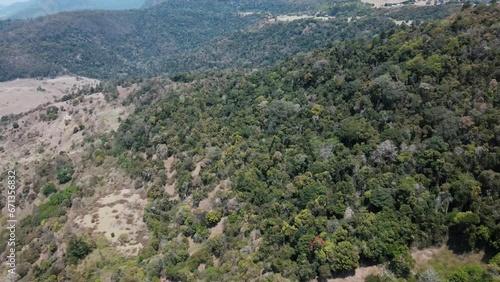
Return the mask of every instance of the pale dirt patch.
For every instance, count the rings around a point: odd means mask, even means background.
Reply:
[[[95,234],[104,234],[109,241],[116,245],[118,250],[129,256],[136,256],[142,247],[141,239],[142,231],[146,229],[145,223],[143,221],[144,209],[147,203],[146,197],[144,191],[132,190],[129,188],[109,194],[99,200],[92,206],[90,211],[85,212],[83,216],[78,216],[74,219],[75,227],[80,230],[90,229]],[[126,238],[125,242],[120,239]]]
[[[253,15],[258,13],[256,12],[239,12],[238,15],[240,16],[244,16],[242,17]]]
[[[64,227],[59,232],[55,233],[58,242],[64,242],[63,234],[78,234],[106,232],[107,239],[115,243],[116,247],[127,256],[137,255],[143,244],[149,240],[146,227],[142,220],[144,209],[147,202],[145,192],[141,190],[135,190],[131,180],[121,172],[117,172],[114,167],[115,163],[110,157],[106,157],[104,164],[97,168],[90,160],[90,164],[81,160],[88,159],[85,148],[83,131],[89,136],[94,136],[117,129],[119,125],[118,118],[124,119],[133,111],[133,107],[124,107],[120,105],[107,103],[103,94],[97,93],[84,97],[80,103],[60,102],[52,104],[60,109],[56,120],[50,121],[41,121],[40,115],[46,113],[46,105],[30,111],[17,120],[21,127],[13,130],[12,123],[1,129],[4,138],[0,143],[6,152],[0,153],[0,167],[17,168],[23,182],[37,177],[35,167],[42,160],[51,160],[62,151],[66,151],[73,162],[75,171],[73,178],[76,183],[95,177],[100,179],[98,184],[91,187],[95,192],[94,196],[81,199],[75,199],[74,204],[67,214],[68,220]],[[33,207],[37,206],[46,201],[45,197],[33,194],[33,188],[28,184],[19,186],[18,194],[23,196],[17,211],[18,221],[32,212]],[[20,193],[22,188],[27,188],[35,200],[31,202],[26,201],[27,193]],[[127,234],[128,238],[126,243],[117,242],[121,234]],[[82,125],[84,129],[74,134],[73,129]],[[57,254],[63,250],[64,244],[59,244]],[[57,84],[47,86],[41,85],[45,89],[58,86]],[[64,189],[67,185],[58,185],[59,189]],[[115,232],[115,238],[110,238],[111,232]],[[72,84],[67,83],[67,88],[71,88]]]
[[[405,0],[362,0],[363,3],[373,4],[375,8],[382,8],[386,7],[383,5],[388,4],[397,4],[407,1]]]
[[[223,217],[218,223],[217,225],[212,228],[210,228],[210,234],[209,238],[213,238],[217,235],[219,235],[223,233],[224,225],[224,223],[226,219],[226,217]]]
[[[334,17],[321,16],[301,15],[279,15],[274,17],[269,20],[271,22],[290,22],[298,20],[307,19],[312,19],[324,21],[330,20],[336,18]]]
[[[74,199],[73,205],[67,212],[67,220],[54,234],[54,241],[58,249],[51,257],[62,258],[66,252],[66,243],[70,235],[90,234],[95,238],[96,233],[105,232],[106,239],[112,242],[112,254],[118,252],[128,257],[136,256],[150,238],[149,231],[142,220],[145,206],[147,202],[144,190],[134,188],[133,181],[120,170],[115,168],[117,160],[112,157],[106,157],[103,165],[97,167],[89,158],[87,149],[90,145],[83,142],[85,136],[93,136],[99,138],[100,134],[118,129],[119,118],[124,119],[134,110],[132,106],[124,107],[119,103],[107,103],[101,93],[85,96],[82,102],[73,105],[70,101],[50,104],[60,108],[58,118],[53,121],[42,121],[39,116],[46,113],[46,100],[38,101],[39,95],[46,95],[50,92],[50,101],[54,101],[54,96],[61,97],[67,89],[71,89],[74,84],[71,79],[58,78],[53,80],[31,80],[38,83],[26,86],[24,79],[12,82],[0,83],[0,103],[6,103],[5,92],[13,93],[4,86],[21,88],[27,87],[33,97],[25,93],[30,100],[23,101],[27,108],[17,107],[15,113],[25,112],[17,121],[21,128],[14,130],[11,123],[1,129],[1,134],[4,138],[0,142],[5,151],[0,154],[0,167],[16,168],[19,175],[19,188],[17,192],[20,201],[17,212],[17,219],[20,220],[31,213],[33,208],[47,201],[47,197],[34,193],[34,182],[25,183],[29,180],[37,178],[36,169],[42,160],[52,161],[62,151],[66,151],[73,162],[75,171],[72,179],[81,187],[86,187],[85,191],[95,190],[95,195]],[[119,89],[121,97],[126,97],[135,88],[131,87],[127,89]],[[48,228],[56,227],[57,218],[52,218],[45,223]],[[125,243],[118,242],[120,234],[127,234],[129,239],[123,238]],[[85,130],[76,133],[72,131],[82,124]],[[43,252],[38,262],[46,259],[48,254]],[[5,220],[5,210],[0,215],[0,223]],[[36,92],[38,86],[45,88],[46,92]],[[57,185],[58,189],[65,189],[69,184]],[[114,240],[109,238],[111,231],[116,231]],[[4,272],[4,267],[0,265],[0,272]],[[98,181],[85,181],[92,179]],[[5,110],[0,106],[0,111]]]
[[[49,102],[54,102],[55,99],[63,96],[67,90],[69,90],[75,85],[78,87],[86,85],[96,85],[100,82],[94,79],[84,78],[79,78],[68,76],[62,76],[52,79],[45,79],[41,80],[33,79],[17,79],[12,81],[0,82],[0,116],[11,114],[19,114],[33,109],[42,104]],[[39,86],[46,91],[36,91]]]
[[[214,266],[216,267],[220,267],[221,263],[220,265],[220,259],[214,256],[212,256]]]
[[[202,249],[203,245],[195,242],[194,241],[191,237],[188,237],[189,244],[188,251],[188,252],[190,256],[197,252],[198,251]]]
[[[207,160],[203,160],[199,162],[198,162],[195,167],[195,168],[192,172],[191,174],[193,178],[198,177],[200,173],[203,166],[204,168],[206,161]]]
[[[173,165],[175,162],[176,161],[174,157],[169,157],[168,159],[164,161],[165,169],[167,173],[167,178],[172,178],[175,176],[176,172],[173,168]]]
[[[394,6],[383,6],[386,4],[399,4],[401,5],[398,5],[399,7],[404,6],[412,6],[410,5],[419,6],[428,6],[435,5],[435,4],[434,0],[416,0],[415,3],[409,5],[400,4],[407,0],[362,0],[363,3],[373,4],[375,8],[394,8]],[[446,0],[445,3],[447,2]]]
[[[217,192],[223,190],[221,189],[226,189],[230,187],[231,183],[229,179],[227,179],[222,181],[210,192],[206,198],[199,202],[197,210],[203,212],[207,212],[212,210],[213,208],[213,201]]]
[[[410,25],[414,22],[411,20],[404,20],[406,21],[401,20],[397,20],[391,19],[396,25],[402,25],[403,23],[407,25]]]
[[[131,245],[119,246],[118,245],[117,250],[129,257],[135,257],[139,255],[141,249],[144,247],[142,243],[138,243],[136,244]]]
[[[330,279],[326,280],[329,282],[364,282],[367,276],[373,275],[382,274],[384,270],[381,266],[371,266],[369,267],[361,267],[355,270],[355,275],[349,277],[341,278]]]
[[[411,255],[414,260],[416,265],[421,265],[425,264],[434,257],[438,255],[441,252],[446,249],[445,245],[440,247],[436,247],[428,248],[420,250],[415,248],[411,250]]]
[[[2,145],[6,152],[17,154],[16,161],[30,163],[40,158],[40,155],[35,153],[39,147],[43,147],[46,153],[57,153],[61,151],[69,152],[73,155],[80,152],[78,146],[83,140],[82,131],[74,133],[74,128],[82,125],[87,134],[104,133],[118,129],[119,124],[118,117],[124,118],[134,111],[132,107],[125,108],[111,105],[106,102],[103,95],[99,93],[90,95],[84,97],[84,101],[77,105],[73,105],[68,102],[60,102],[50,105],[59,108],[58,117],[52,121],[41,121],[40,115],[45,114],[48,106],[40,107],[40,109],[33,111],[22,117],[17,121],[20,126],[19,129],[13,129],[11,123],[2,129],[3,135],[10,136],[6,140],[2,140]],[[26,150],[30,151],[30,155],[25,154]]]
[[[176,161],[174,157],[169,157],[168,159],[164,161],[164,164],[167,175],[167,183],[165,186],[165,191],[168,195],[173,196],[177,195],[176,194],[175,189],[176,180],[175,182],[174,176],[176,175],[176,170],[173,169],[173,165]]]
[[[120,104],[132,93],[138,89],[138,85],[136,84],[132,84],[131,86],[127,87],[118,86],[117,89],[119,93],[118,101]]]
[[[58,118],[53,121],[41,121],[40,115],[46,113],[46,106],[42,106],[26,114],[17,120],[20,127],[14,130],[11,123],[1,129],[2,134],[5,138],[0,141],[0,145],[5,151],[0,154],[0,167],[18,168],[18,172],[22,177],[22,182],[37,177],[35,169],[36,164],[42,160],[50,160],[63,151],[68,153],[69,157],[73,160],[77,177],[80,172],[91,169],[82,167],[79,163],[84,154],[83,137],[82,131],[74,133],[73,128],[83,125],[88,136],[116,130],[119,126],[118,117],[124,118],[134,111],[132,107],[125,108],[111,105],[106,102],[103,95],[99,93],[85,96],[83,102],[76,105],[66,102],[59,102],[52,105],[65,110],[59,110]],[[34,201],[30,203],[23,201],[18,205],[18,221],[31,213],[32,206],[39,205],[44,198],[36,196]],[[96,174],[103,173],[101,168]]]
[[[96,99],[94,109],[96,118],[92,118],[92,115],[88,117],[82,116],[77,116],[77,118],[82,118],[86,124],[86,128],[90,128],[91,132],[97,132],[108,133],[112,131],[116,131],[120,125],[119,118],[125,119],[124,118],[129,115],[133,112],[133,107],[124,108],[123,106],[119,106],[115,105],[111,106],[105,102],[104,94],[97,94],[93,97]]]
[[[434,5],[434,1],[432,0],[419,0],[415,1],[414,5],[417,6],[429,6]],[[445,2],[447,2],[446,0]]]

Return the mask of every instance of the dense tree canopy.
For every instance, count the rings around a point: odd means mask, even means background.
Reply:
[[[369,40],[356,40],[335,44],[331,48],[298,56],[271,68],[249,72],[227,71],[194,76],[189,83],[159,79],[147,81],[149,89],[138,92],[127,101],[138,106],[137,113],[123,124],[117,134],[117,155],[129,150],[153,153],[161,146],[168,147],[168,154],[179,159],[177,190],[183,198],[207,193],[222,180],[230,179],[232,188],[222,192],[214,209],[225,217],[223,234],[207,240],[204,249],[178,263],[164,262],[165,269],[175,269],[188,275],[174,279],[244,280],[256,270],[294,280],[304,280],[341,274],[353,270],[362,262],[389,263],[389,268],[397,277],[410,277],[414,263],[408,249],[414,246],[429,246],[446,242],[456,251],[481,250],[497,252],[500,245],[500,231],[498,176],[500,171],[499,102],[499,30],[500,8],[479,6],[453,16],[446,21],[429,22],[418,27],[405,27]],[[202,217],[184,209],[196,219],[179,221],[175,227],[167,227],[164,218],[178,218],[178,209],[157,184],[154,172],[147,188],[155,192],[145,219],[160,241],[172,239],[176,230],[195,229]],[[204,167],[200,183],[191,178],[184,162],[212,154],[215,147],[219,151],[217,158]],[[218,272],[210,268],[200,272],[193,271],[196,256],[215,255],[224,271]],[[488,280],[490,276],[471,267],[453,275],[452,281],[466,281],[468,275]],[[143,161],[150,171],[161,170],[151,158]],[[219,215],[211,212],[205,219],[210,224],[218,221]],[[175,90],[162,91],[167,84],[175,84]],[[192,236],[202,235],[202,229],[185,234]],[[253,244],[257,234],[262,234],[257,248]]]

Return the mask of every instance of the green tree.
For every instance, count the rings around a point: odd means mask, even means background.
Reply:
[[[72,176],[74,172],[73,167],[69,165],[64,165],[66,166],[58,167],[56,173],[57,173],[57,177],[59,184],[64,184],[69,182],[72,180]]]
[[[95,244],[88,239],[89,238],[81,237],[75,237],[71,238],[68,244],[67,253],[68,261],[73,264],[77,263],[79,260],[84,259],[87,255],[91,253],[95,247]]]
[[[221,219],[221,213],[216,211],[211,211],[207,213],[205,217],[207,222],[208,226],[212,226],[217,224]]]
[[[359,265],[359,261],[360,257],[356,246],[349,242],[345,241],[340,242],[332,247],[331,252],[329,252],[329,260],[331,264],[332,269],[337,272],[341,272],[350,271],[356,269]]]
[[[51,183],[50,183],[46,185],[45,185],[42,191],[43,195],[45,195],[47,197],[56,192],[57,192],[57,190],[55,184]]]
[[[405,247],[400,250],[395,254],[394,258],[390,261],[389,268],[396,276],[405,278],[409,278],[411,275],[411,271],[413,268],[415,264],[414,260],[411,256],[409,249]]]

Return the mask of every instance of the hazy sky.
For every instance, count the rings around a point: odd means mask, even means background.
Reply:
[[[29,0],[0,0],[0,5],[7,5],[17,2],[25,2]]]

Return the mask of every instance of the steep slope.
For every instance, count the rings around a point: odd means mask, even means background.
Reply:
[[[183,68],[185,62],[179,62],[176,58],[201,46],[220,35],[226,35],[267,18],[267,14],[239,15],[238,11],[252,11],[282,13],[296,11],[311,11],[317,9],[316,1],[303,1],[298,4],[285,1],[217,1],[197,0],[185,1],[173,0],[164,2],[148,9],[131,11],[91,11],[67,13],[25,21],[10,21],[0,22],[0,80],[8,80],[19,77],[45,76],[68,73],[98,78],[115,78],[125,75],[148,76],[171,72],[173,68],[182,72],[193,69],[188,67]]]
[[[124,107],[118,103],[135,89],[134,85],[115,89],[117,102],[107,103],[109,92],[101,93],[102,89],[96,81],[81,79],[73,86],[69,78],[60,78],[38,82],[49,90],[68,87],[70,92],[55,103],[48,103],[17,116],[3,117],[0,123],[0,167],[17,171],[16,218],[17,222],[16,241],[18,263],[16,267],[17,278],[6,273],[6,263],[0,266],[1,281],[53,281],[59,274],[66,281],[88,281],[82,274],[75,278],[74,270],[65,266],[78,262],[81,250],[75,250],[75,242],[79,243],[76,248],[84,246],[99,249],[99,254],[94,259],[94,263],[122,265],[138,255],[143,246],[148,244],[151,236],[142,219],[147,201],[145,190],[134,186],[134,180],[117,168],[115,159],[102,155],[100,140],[112,134],[119,126],[119,122],[133,112],[133,107]],[[2,192],[0,206],[2,210],[1,225],[5,225],[6,196]],[[0,235],[3,243],[9,234],[2,229]],[[5,180],[6,172],[1,172],[0,179]],[[90,264],[87,268],[91,272],[96,265]],[[48,87],[43,82],[54,84]],[[2,250],[2,259],[7,254]],[[92,241],[92,245],[83,243]]]
[[[299,55],[272,67],[252,70],[230,70],[187,74],[176,78],[176,83],[165,77],[144,80],[137,87],[125,78],[121,81],[132,95],[120,95],[125,88],[86,89],[64,98],[56,107],[43,107],[21,117],[2,118],[2,162],[24,174],[21,203],[27,207],[19,231],[21,281],[308,281],[350,276],[357,267],[376,264],[389,277],[371,277],[374,282],[394,276],[410,280],[425,277],[455,281],[493,281],[499,277],[500,255],[493,256],[500,250],[500,110],[500,55],[500,7],[477,6],[442,21],[429,22],[420,26],[399,26],[373,37],[337,42],[326,49]],[[410,249],[444,244],[457,253],[478,251],[490,265],[478,261],[433,269],[416,268]],[[45,143],[37,144],[32,132],[41,126],[50,127],[54,134],[38,129]],[[75,114],[66,125],[61,106]],[[8,230],[1,230],[1,238],[7,238]],[[23,148],[11,156],[14,146]]]
[[[203,280],[210,281],[243,281],[247,279],[279,281],[306,281],[346,275],[362,264],[387,264],[387,270],[399,277],[411,278],[414,262],[409,248],[446,244],[457,253],[482,249],[493,256],[499,251],[500,205],[499,184],[500,170],[500,96],[498,67],[500,46],[500,8],[482,6],[462,12],[443,22],[432,22],[417,28],[399,30],[373,39],[340,43],[327,50],[302,55],[270,69],[250,72],[226,72],[190,78],[192,82],[166,89],[164,80],[151,80],[131,99],[139,110],[121,125],[117,135],[119,153],[147,154],[145,158],[130,167],[147,167],[149,201],[145,219],[158,241],[141,259],[148,266],[146,275],[177,281]],[[454,281],[493,281],[494,272],[488,273],[485,265],[442,268],[434,275]],[[165,170],[164,160],[175,164],[173,169]],[[145,170],[131,170],[132,176],[144,175]]]

